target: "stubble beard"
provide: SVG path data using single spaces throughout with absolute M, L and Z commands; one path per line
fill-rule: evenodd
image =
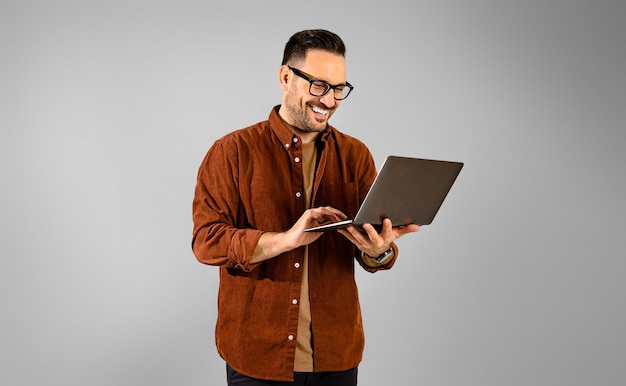
M 323 132 L 326 128 L 328 119 L 332 115 L 332 111 L 329 111 L 326 122 L 320 123 L 311 118 L 310 111 L 310 106 L 307 102 L 302 109 L 299 105 L 292 100 L 286 102 L 287 113 L 290 115 L 292 120 L 291 124 L 297 128 L 305 132 Z

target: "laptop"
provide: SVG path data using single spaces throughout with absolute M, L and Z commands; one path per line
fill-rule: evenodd
M 460 162 L 393 156 L 387 156 L 376 178 L 367 194 L 356 215 L 353 219 L 318 226 L 306 229 L 305 232 L 321 232 L 345 227 L 352 225 L 359 226 L 366 223 L 372 224 L 376 229 L 381 229 L 383 218 L 390 218 L 394 227 L 399 227 L 411 224 L 424 225 L 431 224 L 462 168 L 464 164 Z

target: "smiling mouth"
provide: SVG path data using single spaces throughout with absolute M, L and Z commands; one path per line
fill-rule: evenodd
M 311 108 L 314 113 L 319 115 L 326 116 L 328 115 L 329 111 L 330 110 L 319 108 L 321 107 L 313 106 Z

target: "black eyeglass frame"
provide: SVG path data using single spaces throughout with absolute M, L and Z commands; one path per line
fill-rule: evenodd
M 305 73 L 293 67 L 289 66 L 287 67 L 292 70 L 294 74 L 309 82 L 309 93 L 314 96 L 321 97 L 325 95 L 332 89 L 333 91 L 333 98 L 336 100 L 343 100 L 347 98 L 354 88 L 348 81 L 344 84 L 332 85 L 325 81 L 317 79 L 313 79 Z M 327 86 L 325 91 L 319 95 L 314 94 L 311 90 L 314 82 L 324 83 Z M 337 98 L 335 91 L 340 87 L 348 87 L 348 92 L 341 98 Z

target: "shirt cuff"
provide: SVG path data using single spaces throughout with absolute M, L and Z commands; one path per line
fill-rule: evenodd
M 362 253 L 362 258 L 368 262 L 366 263 L 374 263 L 375 266 L 380 266 L 385 264 L 393 258 L 395 254 L 395 251 L 392 243 L 392 246 L 386 251 L 382 254 L 376 257 L 372 257 L 368 255 L 364 252 L 360 252 Z

